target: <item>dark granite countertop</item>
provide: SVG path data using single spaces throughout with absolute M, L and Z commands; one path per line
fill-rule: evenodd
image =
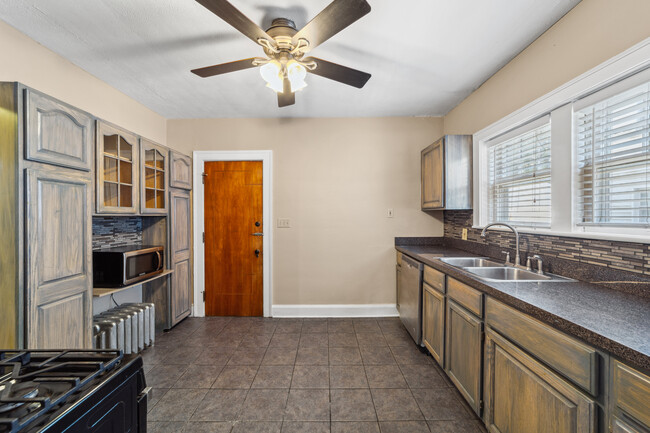
M 420 246 L 416 245 L 397 245 L 397 250 L 485 293 L 568 334 L 576 337 L 599 349 L 603 350 L 638 368 L 650 371 L 650 299 L 644 298 L 581 281 L 569 282 L 564 281 L 552 282 L 489 282 L 481 280 L 459 268 L 451 266 L 435 258 L 421 256 L 433 254 L 443 257 L 458 256 L 470 257 L 475 255 L 465 251 L 439 245 Z

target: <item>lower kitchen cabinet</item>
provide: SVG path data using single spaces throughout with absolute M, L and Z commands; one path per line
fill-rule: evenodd
M 475 412 L 480 416 L 481 407 L 482 363 L 483 322 L 448 297 L 446 312 L 446 336 L 445 359 L 445 371 Z
M 178 262 L 172 265 L 173 272 L 172 276 L 171 293 L 171 319 L 172 327 L 190 314 L 191 302 L 191 287 L 190 280 L 191 271 L 190 260 L 189 259 Z
M 489 431 L 496 433 L 512 433 L 527 432 L 550 433 L 593 433 L 597 432 L 596 421 L 597 406 L 594 400 L 561 378 L 492 330 L 488 329 L 486 333 L 485 350 L 485 386 L 484 393 L 485 403 L 484 420 Z
M 445 296 L 427 284 L 423 282 L 423 344 L 428 350 L 441 367 L 444 367 L 444 341 L 445 319 Z
M 612 360 L 610 369 L 611 391 L 610 395 L 612 416 L 610 420 L 612 432 L 641 432 L 645 433 L 650 432 L 650 377 L 616 360 Z
M 170 296 L 171 326 L 175 325 L 190 314 L 192 299 L 192 227 L 191 196 L 189 191 L 173 188 L 170 192 L 170 263 L 174 273 L 171 281 Z

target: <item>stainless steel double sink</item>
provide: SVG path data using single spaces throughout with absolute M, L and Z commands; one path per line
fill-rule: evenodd
M 455 267 L 458 267 L 470 273 L 483 280 L 490 281 L 515 281 L 538 282 L 563 281 L 573 281 L 573 280 L 553 274 L 540 274 L 524 269 L 517 268 L 496 262 L 488 258 L 482 257 L 443 257 L 438 260 Z

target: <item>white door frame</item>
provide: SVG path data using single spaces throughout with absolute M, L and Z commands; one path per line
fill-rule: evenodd
M 194 242 L 194 299 L 193 314 L 196 318 L 205 316 L 205 303 L 201 292 L 205 286 L 205 261 L 204 246 L 202 238 L 204 231 L 204 188 L 202 180 L 202 175 L 205 161 L 263 161 L 263 218 L 264 224 L 263 253 L 263 313 L 265 317 L 271 317 L 272 289 L 272 236 L 273 232 L 272 213 L 272 150 L 259 150 L 257 151 L 193 151 L 193 167 L 194 187 L 193 196 Z

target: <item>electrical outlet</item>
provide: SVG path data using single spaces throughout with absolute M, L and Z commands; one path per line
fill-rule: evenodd
M 467 240 L 468 235 L 468 231 L 467 228 L 463 228 L 462 231 L 462 240 Z
M 389 218 L 393 218 L 394 214 L 392 207 L 391 209 L 390 207 L 387 211 L 387 217 Z
M 288 218 L 278 218 L 277 223 L 277 227 L 280 228 L 290 228 L 291 226 L 290 219 Z

